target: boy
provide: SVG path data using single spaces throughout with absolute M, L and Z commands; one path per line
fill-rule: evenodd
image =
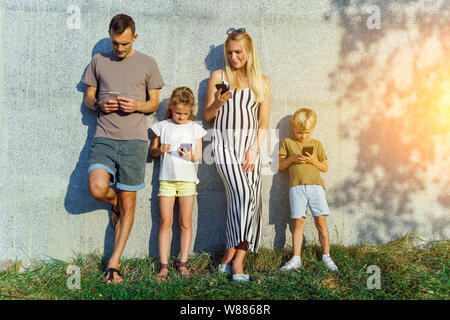
M 332 271 L 337 271 L 338 269 L 331 257 L 329 253 L 330 249 L 328 227 L 327 228 L 326 216 L 330 214 L 325 195 L 324 182 L 320 175 L 320 172 L 327 172 L 328 168 L 326 155 L 322 144 L 319 140 L 311 139 L 312 132 L 316 123 L 316 116 L 315 112 L 309 109 L 303 108 L 296 111 L 292 117 L 291 123 L 294 133 L 294 137 L 286 138 L 283 140 L 279 151 L 279 170 L 288 169 L 290 179 L 289 190 L 289 195 L 291 211 L 291 217 L 293 220 L 293 230 L 292 234 L 293 250 L 293 257 L 280 269 L 285 270 L 291 270 L 301 267 L 301 260 L 300 256 L 303 237 L 303 232 L 306 215 L 306 206 L 309 205 L 318 233 L 323 252 L 322 260 L 328 269 Z

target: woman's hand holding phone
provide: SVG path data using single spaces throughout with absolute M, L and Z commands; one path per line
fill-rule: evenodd
M 223 106 L 232 96 L 232 92 L 228 90 L 227 90 L 224 92 L 223 92 L 226 87 L 224 84 L 216 84 L 216 89 L 218 89 L 215 93 L 215 100 L 217 101 L 218 105 Z

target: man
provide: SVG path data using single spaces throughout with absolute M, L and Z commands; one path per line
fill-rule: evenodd
M 84 104 L 90 109 L 99 111 L 96 131 L 89 160 L 88 179 L 89 191 L 96 200 L 112 205 L 112 214 L 111 225 L 115 229 L 114 246 L 113 253 L 108 263 L 106 278 L 107 283 L 121 283 L 123 279 L 118 269 L 119 261 L 124 249 L 134 221 L 136 201 L 136 192 L 145 187 L 144 179 L 146 162 L 148 150 L 148 136 L 146 114 L 157 110 L 159 102 L 159 91 L 164 85 L 157 63 L 153 58 L 133 49 L 133 44 L 138 36 L 135 32 L 135 24 L 132 18 L 123 14 L 118 14 L 110 21 L 109 34 L 114 51 L 96 54 L 90 63 L 82 80 L 87 86 Z M 118 193 L 111 187 L 112 183 L 117 183 Z M 119 92 L 118 98 L 107 92 Z

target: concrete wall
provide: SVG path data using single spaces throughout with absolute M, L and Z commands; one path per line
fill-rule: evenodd
M 162 118 L 170 92 L 177 86 L 186 85 L 192 88 L 198 97 L 198 120 L 202 120 L 206 85 L 210 72 L 223 66 L 223 44 L 228 27 L 244 27 L 254 36 L 264 74 L 270 77 L 272 84 L 270 132 L 266 141 L 263 186 L 263 247 L 280 248 L 290 243 L 287 173 L 275 171 L 279 140 L 290 135 L 289 116 L 300 106 L 312 107 L 319 115 L 314 137 L 323 141 L 329 160 L 329 170 L 324 176 L 331 213 L 328 220 L 332 243 L 353 244 L 388 241 L 413 231 L 431 239 L 449 238 L 449 171 L 448 167 L 450 67 L 449 60 L 450 10 L 448 1 L 258 1 L 184 1 L 169 0 L 111 1 L 106 0 L 40 1 L 1 1 L 0 16 L 1 45 L 0 50 L 0 187 L 0 259 L 69 258 L 78 253 L 100 252 L 107 255 L 111 252 L 112 230 L 108 225 L 110 208 L 90 198 L 86 184 L 88 154 L 96 124 L 96 115 L 81 104 L 85 88 L 80 79 L 93 54 L 110 49 L 107 31 L 110 19 L 117 13 L 127 13 L 135 19 L 139 36 L 134 48 L 155 57 L 167 86 L 161 92 L 160 110 L 147 118 L 149 126 Z M 194 252 L 223 250 L 225 245 L 225 203 L 224 188 L 214 165 L 202 164 L 199 168 L 199 193 L 193 216 L 194 228 L 192 248 Z M 135 223 L 124 256 L 156 256 L 159 219 L 157 194 L 159 162 L 149 158 L 146 171 L 147 187 L 138 193 Z M 312 218 L 308 216 L 305 234 L 308 241 L 318 241 Z M 178 255 L 178 228 L 174 228 L 173 255 Z M 209 141 L 205 141 L 204 148 L 208 152 Z

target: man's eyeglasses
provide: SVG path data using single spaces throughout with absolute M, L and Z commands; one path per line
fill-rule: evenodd
M 246 32 L 245 28 L 241 28 L 237 29 L 233 28 L 231 28 L 227 30 L 227 35 L 230 35 L 234 33 L 241 34 L 245 33 Z

